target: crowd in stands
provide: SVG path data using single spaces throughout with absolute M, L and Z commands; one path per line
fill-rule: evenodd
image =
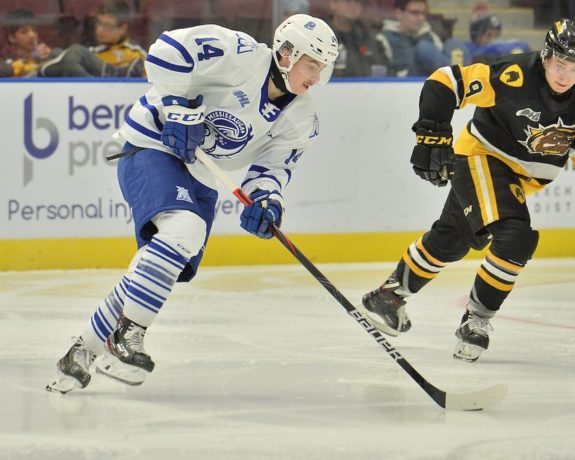
M 2 45 L 0 49 L 0 77 L 145 77 L 144 64 L 147 48 L 163 30 L 213 23 L 250 33 L 259 41 L 270 43 L 275 11 L 270 0 L 103 0 L 99 3 L 71 0 L 46 0 L 42 2 L 27 0 L 0 0 L 0 13 L 2 17 Z M 528 51 L 528 44 L 517 40 L 505 41 L 500 39 L 502 28 L 501 20 L 485 5 L 480 3 L 470 11 L 470 37 L 466 42 L 453 38 L 443 22 L 437 22 L 437 15 L 430 14 L 428 0 L 279 0 L 279 12 L 276 21 L 297 13 L 305 13 L 326 19 L 336 34 L 340 44 L 340 53 L 334 73 L 334 77 L 390 77 L 427 76 L 440 66 L 489 61 L 500 55 Z
M 0 64 L 0 76 L 5 77 L 128 77 L 144 78 L 144 62 L 146 55 L 144 48 L 130 41 L 129 33 L 130 7 L 124 0 L 103 0 L 94 12 L 93 45 L 74 43 L 66 47 L 61 47 L 45 41 L 41 33 L 43 22 L 47 20 L 30 9 L 22 8 L 10 9 L 3 17 L 3 49 Z
M 497 15 L 491 12 L 487 4 L 478 3 L 473 10 L 470 19 L 470 41 L 466 42 L 467 51 L 471 57 L 472 62 L 480 62 L 488 64 L 500 56 L 508 54 L 515 54 L 530 51 L 530 47 L 528 43 L 524 41 L 515 39 L 501 40 L 502 25 L 501 21 Z

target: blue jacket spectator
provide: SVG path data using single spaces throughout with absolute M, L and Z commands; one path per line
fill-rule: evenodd
M 394 5 L 394 12 L 395 20 L 384 20 L 382 31 L 376 36 L 381 42 L 390 61 L 393 73 L 400 77 L 407 76 L 427 76 L 440 67 L 455 64 L 466 65 L 470 63 L 470 57 L 463 42 L 450 38 L 444 42 L 432 30 L 427 20 L 428 10 L 427 0 L 395 0 Z
M 368 27 L 361 19 L 363 11 L 363 0 L 330 0 L 329 4 L 332 15 L 327 21 L 336 35 L 339 45 L 339 53 L 336 61 L 333 75 L 339 77 L 355 77 L 384 76 L 395 75 L 389 69 L 390 63 L 380 41 L 376 40 Z
M 473 63 L 479 62 L 489 64 L 497 58 L 504 55 L 521 53 L 530 51 L 530 47 L 527 42 L 519 40 L 501 40 L 502 23 L 498 16 L 486 10 L 480 10 L 473 13 L 470 22 L 470 41 L 465 43 Z

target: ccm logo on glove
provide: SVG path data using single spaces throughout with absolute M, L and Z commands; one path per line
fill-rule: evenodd
M 437 186 L 443 186 L 447 185 L 454 174 L 455 156 L 454 151 L 451 145 L 453 139 L 451 125 L 447 122 L 440 123 L 430 120 L 419 120 L 411 127 L 416 134 L 416 145 L 413 150 L 412 155 L 410 160 L 414 171 L 421 178 Z
M 435 145 L 446 145 L 450 146 L 452 143 L 452 137 L 437 136 L 423 135 L 416 135 L 416 144 Z
M 204 121 L 204 115 L 203 111 L 199 113 L 195 111 L 190 114 L 189 109 L 185 109 L 185 111 L 179 110 L 181 109 L 172 105 L 169 110 L 166 114 L 166 120 L 172 121 L 187 125 L 191 125 L 198 124 Z
M 195 149 L 203 143 L 205 139 L 205 135 L 204 112 L 206 108 L 202 103 L 204 98 L 199 95 L 196 99 L 190 100 L 183 97 L 175 96 L 167 96 L 162 99 L 163 106 L 162 108 L 165 118 L 165 122 L 162 130 L 161 137 L 162 143 L 173 150 L 176 155 L 186 163 L 191 163 L 195 162 Z

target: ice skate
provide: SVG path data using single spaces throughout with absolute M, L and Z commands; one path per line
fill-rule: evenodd
M 411 328 L 411 323 L 406 313 L 404 297 L 396 293 L 400 286 L 393 273 L 380 287 L 364 295 L 362 302 L 364 311 L 375 327 L 384 333 L 393 336 L 406 332 Z
M 493 328 L 490 323 L 488 318 L 482 318 L 468 311 L 466 311 L 458 328 L 455 333 L 456 337 L 459 339 L 454 351 L 454 358 L 465 360 L 471 362 L 476 361 L 482 352 L 488 348 L 489 344 L 489 333 Z
M 85 345 L 82 337 L 79 337 L 63 358 L 58 361 L 57 366 L 58 376 L 45 387 L 47 391 L 59 392 L 63 394 L 67 393 L 75 388 L 84 388 L 90 383 L 91 377 L 89 369 L 96 357 Z
M 94 365 L 97 373 L 113 379 L 125 384 L 133 386 L 141 385 L 145 380 L 147 372 L 139 367 L 127 364 L 109 353 L 106 353 L 97 359 Z
M 107 350 L 105 354 L 97 364 L 97 371 L 105 375 L 130 385 L 138 385 L 144 382 L 146 372 L 152 372 L 155 365 L 151 358 L 144 349 L 143 342 L 146 329 L 125 317 L 121 316 L 116 329 L 107 340 L 106 345 Z

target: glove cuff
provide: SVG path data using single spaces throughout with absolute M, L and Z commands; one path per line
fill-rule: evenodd
M 251 182 L 247 184 L 242 185 L 242 191 L 246 194 L 253 198 L 255 193 L 264 193 L 267 195 L 265 199 L 275 200 L 281 203 L 281 207 L 285 209 L 285 204 L 283 196 L 282 197 L 281 192 L 272 187 L 270 182 L 266 181 L 258 181 L 257 183 Z
M 190 104 L 188 99 L 184 97 L 176 96 L 166 96 L 161 99 L 162 103 L 165 107 L 174 106 L 179 106 L 184 107 L 189 109 L 190 108 Z
M 432 120 L 420 119 L 413 124 L 412 129 L 413 132 L 416 132 L 420 130 L 424 130 L 430 132 L 447 132 L 452 133 L 452 128 L 449 122 L 439 122 Z

